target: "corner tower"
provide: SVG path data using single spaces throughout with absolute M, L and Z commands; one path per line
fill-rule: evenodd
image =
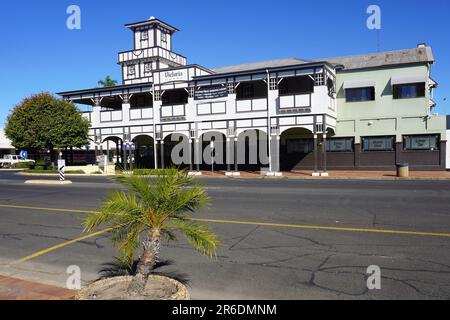
M 146 83 L 153 82 L 153 71 L 174 67 L 186 66 L 187 62 L 186 58 L 172 51 L 172 44 L 173 34 L 179 31 L 179 30 L 164 22 L 151 16 L 149 20 L 124 25 L 128 28 L 133 31 L 134 50 L 119 53 L 119 63 L 122 67 L 123 84 L 127 84 Z

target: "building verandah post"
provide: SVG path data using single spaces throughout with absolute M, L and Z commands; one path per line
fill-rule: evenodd
M 323 139 L 322 150 L 323 151 L 322 155 L 323 165 L 322 172 L 321 176 L 326 177 L 330 176 L 329 175 L 327 165 L 328 165 L 327 160 L 327 136 L 326 131 L 323 135 Z
M 312 175 L 312 176 L 317 177 L 321 176 L 318 170 L 318 152 L 319 154 L 318 145 L 318 134 L 316 133 L 314 133 L 313 138 L 313 142 L 314 150 L 313 148 L 314 158 L 314 165 L 313 169 L 314 171 Z

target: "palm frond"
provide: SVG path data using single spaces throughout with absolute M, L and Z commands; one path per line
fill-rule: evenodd
M 91 213 L 84 221 L 85 232 L 91 232 L 103 225 L 109 223 L 114 228 L 119 225 L 128 224 L 134 221 L 139 221 L 146 224 L 149 222 L 145 220 L 145 209 L 138 201 L 135 195 L 123 193 L 124 192 L 114 192 L 108 196 L 102 206 L 100 211 Z
M 176 221 L 171 221 L 169 227 L 175 229 L 179 230 L 185 234 L 189 242 L 193 245 L 196 250 L 205 255 L 212 258 L 216 256 L 217 249 L 220 244 L 215 235 L 207 226 L 198 224 L 194 222 L 190 221 L 184 221 L 174 220 Z

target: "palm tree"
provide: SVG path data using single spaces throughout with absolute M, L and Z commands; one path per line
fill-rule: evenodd
M 100 86 L 107 87 L 113 87 L 117 85 L 117 81 L 112 79 L 109 75 L 107 76 L 106 76 L 104 80 L 97 81 Z
M 108 196 L 102 206 L 100 211 L 93 213 L 84 220 L 85 232 L 92 232 L 102 225 L 107 224 L 111 229 L 111 239 L 122 256 L 121 261 L 131 266 L 135 259 L 135 253 L 142 244 L 143 252 L 138 261 L 136 273 L 136 278 L 147 279 L 154 269 L 159 257 L 162 237 L 166 236 L 169 240 L 176 240 L 175 232 L 182 231 L 189 241 L 199 252 L 212 258 L 215 256 L 219 243 L 215 235 L 205 226 L 190 220 L 189 215 L 208 205 L 209 199 L 204 188 L 192 180 L 185 171 L 179 171 L 175 169 L 166 169 L 161 171 L 157 177 L 124 176 L 116 179 L 122 184 L 128 188 L 127 192 L 117 191 Z

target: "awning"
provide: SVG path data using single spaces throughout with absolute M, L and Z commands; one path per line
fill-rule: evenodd
M 392 77 L 391 80 L 391 84 L 394 85 L 406 84 L 421 83 L 426 83 L 428 79 L 428 76 L 426 75 L 419 75 L 417 76 L 410 76 L 396 77 Z
M 375 87 L 376 85 L 376 81 L 374 80 L 357 80 L 353 81 L 345 81 L 344 84 L 344 89 L 348 89 L 361 88 Z

